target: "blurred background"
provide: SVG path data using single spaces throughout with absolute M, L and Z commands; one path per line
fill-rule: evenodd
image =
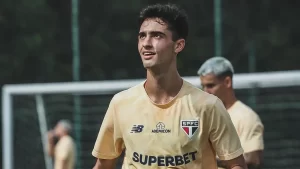
M 59 82 L 117 80 L 145 78 L 145 71 L 142 65 L 137 49 L 137 35 L 139 28 L 137 22 L 140 9 L 146 5 L 161 2 L 168 2 L 163 0 L 90 0 L 86 1 L 72 0 L 1 0 L 0 7 L 0 84 L 46 83 Z M 195 76 L 198 69 L 205 60 L 214 56 L 221 55 L 229 59 L 235 67 L 236 73 L 243 73 L 300 70 L 300 24 L 299 20 L 300 10 L 300 2 L 295 0 L 278 1 L 274 0 L 253 1 L 249 0 L 232 1 L 228 0 L 190 0 L 186 1 L 168 0 L 180 5 L 187 10 L 189 16 L 190 32 L 185 50 L 178 57 L 178 66 L 181 76 Z M 237 97 L 256 110 L 265 126 L 265 140 L 264 169 L 281 169 L 296 168 L 300 166 L 300 137 L 299 133 L 300 107 L 300 86 L 273 88 L 237 89 Z M 49 94 L 43 96 L 47 125 L 51 129 L 59 119 L 66 118 L 72 120 L 76 130 L 73 134 L 79 149 L 77 169 L 89 169 L 93 167 L 95 160 L 91 153 L 104 113 L 113 94 L 101 95 L 82 94 L 79 99 L 70 94 Z M 14 96 L 12 101 L 13 113 L 13 145 L 15 157 L 14 169 L 45 168 L 39 121 L 36 108 L 35 95 Z M 73 108 L 76 102 L 78 107 Z M 1 156 L 1 167 L 3 153 Z

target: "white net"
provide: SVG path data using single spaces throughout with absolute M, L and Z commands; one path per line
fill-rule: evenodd
M 41 95 L 43 99 L 47 128 L 52 128 L 59 119 L 70 119 L 74 125 L 80 124 L 72 135 L 80 146 L 80 153 L 77 155 L 80 162 L 76 169 L 89 169 L 93 167 L 95 160 L 91 155 L 91 151 L 93 147 L 100 126 L 110 100 L 116 92 L 126 89 L 142 81 L 143 80 L 136 80 L 124 81 L 87 82 L 75 83 L 49 84 L 19 85 L 5 86 L 3 90 L 3 123 L 3 169 L 19 169 L 46 168 L 46 163 L 43 148 L 41 130 L 37 108 L 36 96 Z M 264 169 L 284 169 L 295 168 L 295 166 L 300 166 L 300 137 L 295 131 L 300 130 L 300 126 L 296 124 L 300 119 L 300 71 L 291 71 L 287 72 L 279 72 L 255 74 L 239 74 L 234 77 L 234 86 L 236 90 L 238 98 L 248 104 L 256 110 L 262 119 L 265 126 L 265 145 L 266 147 L 264 159 L 265 163 Z M 74 93 L 79 94 L 81 102 L 80 117 L 80 121 L 75 120 L 74 105 Z M 200 84 L 198 77 L 186 77 L 185 79 L 197 86 Z M 122 161 L 119 161 L 118 166 L 119 168 Z M 80 138 L 77 136 L 80 132 Z

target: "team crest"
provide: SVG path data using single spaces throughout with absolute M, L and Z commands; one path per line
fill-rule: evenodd
M 199 127 L 199 121 L 197 120 L 181 120 L 181 127 L 187 135 L 189 138 L 193 138 L 192 137 L 195 133 Z

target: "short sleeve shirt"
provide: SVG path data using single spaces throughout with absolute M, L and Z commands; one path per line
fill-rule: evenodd
M 56 146 L 55 147 L 54 157 L 55 157 L 54 169 L 63 169 L 62 166 L 63 161 L 66 165 L 66 169 L 74 169 L 75 159 L 75 145 L 73 139 L 69 136 L 63 136 L 58 142 Z
M 229 160 L 242 155 L 243 151 L 236 131 L 228 113 L 222 103 L 218 98 L 203 91 L 184 81 L 181 89 L 177 96 L 167 104 L 159 105 L 152 102 L 145 91 L 143 83 L 121 92 L 115 95 L 111 101 L 101 126 L 92 154 L 94 157 L 102 159 L 113 159 L 118 157 L 125 148 L 125 156 L 123 168 L 132 169 L 152 169 L 173 167 L 195 169 L 216 169 L 216 155 L 223 160 Z
M 263 137 L 264 127 L 258 115 L 249 107 L 240 101 L 236 101 L 233 106 L 231 106 L 228 110 L 230 116 L 236 129 L 240 139 L 242 147 L 243 147 L 245 153 L 248 153 L 253 151 L 262 150 L 264 149 L 264 144 Z

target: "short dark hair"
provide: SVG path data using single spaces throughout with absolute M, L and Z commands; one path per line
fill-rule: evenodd
M 188 18 L 186 12 L 178 6 L 177 5 L 168 3 L 169 4 L 158 4 L 150 5 L 142 9 L 139 16 L 139 26 L 141 26 L 144 21 L 149 18 L 158 18 L 162 20 L 164 22 L 168 24 L 168 28 L 172 33 L 172 40 L 174 41 L 179 39 L 182 38 L 186 40 L 188 36 Z

